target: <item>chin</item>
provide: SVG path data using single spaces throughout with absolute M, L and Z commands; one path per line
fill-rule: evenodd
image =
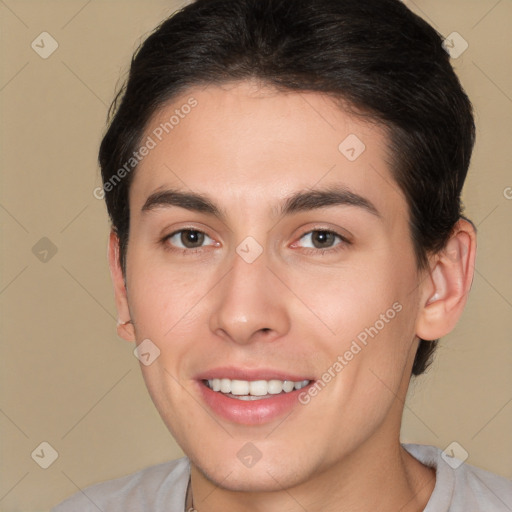
M 300 475 L 296 472 L 297 462 L 284 457 L 277 461 L 261 459 L 250 468 L 246 467 L 236 458 L 232 462 L 225 460 L 218 463 L 210 459 L 205 461 L 203 456 L 196 457 L 189 456 L 192 463 L 203 476 L 215 485 L 230 491 L 257 492 L 271 492 L 293 487 L 307 481 L 311 476 L 304 466 Z

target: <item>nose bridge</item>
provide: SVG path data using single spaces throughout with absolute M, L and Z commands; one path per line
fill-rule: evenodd
M 255 257 L 255 248 L 251 240 L 246 240 L 237 247 L 237 252 L 234 256 L 231 268 L 218 287 L 210 317 L 210 328 L 215 334 L 224 336 L 238 343 L 248 343 L 257 337 L 257 333 L 267 331 L 266 337 L 277 337 L 283 335 L 289 328 L 289 319 L 283 291 L 279 291 L 277 287 L 282 286 L 268 267 L 268 258 L 265 250 Z

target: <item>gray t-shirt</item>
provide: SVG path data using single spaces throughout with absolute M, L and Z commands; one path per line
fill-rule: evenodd
M 146 468 L 130 475 L 91 486 L 75 494 L 54 508 L 50 512 L 139 512 L 184 512 L 186 491 L 190 473 L 190 465 L 187 456 L 179 459 Z M 413 444 L 403 444 L 404 448 L 419 461 L 428 466 L 436 468 L 436 482 L 434 490 L 424 512 L 512 512 L 512 481 L 476 467 L 463 463 L 455 469 L 442 458 L 440 449 L 433 446 Z

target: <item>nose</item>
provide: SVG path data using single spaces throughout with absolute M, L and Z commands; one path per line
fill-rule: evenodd
M 258 339 L 263 339 L 271 341 L 280 337 L 287 333 L 290 327 L 289 313 L 286 302 L 288 295 L 283 284 L 269 268 L 266 253 L 264 252 L 251 264 L 235 253 L 232 267 L 216 288 L 209 322 L 210 329 L 215 334 L 237 344 L 248 344 Z

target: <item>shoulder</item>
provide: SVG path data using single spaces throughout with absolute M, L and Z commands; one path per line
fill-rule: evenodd
M 102 510 L 104 512 L 124 512 L 134 510 L 152 510 L 157 511 L 164 510 L 171 512 L 175 510 L 183 510 L 186 490 L 189 477 L 190 467 L 188 458 L 184 457 L 179 459 L 149 467 L 132 474 L 90 486 L 76 493 L 52 509 L 52 512 L 72 512 L 76 511 L 85 512 Z
M 434 512 L 438 510 L 446 510 L 452 512 L 487 512 L 491 510 L 497 512 L 510 512 L 512 508 L 512 480 L 508 479 L 474 466 L 465 463 L 454 457 L 450 457 L 434 446 L 411 444 L 404 444 L 403 447 L 420 462 L 436 469 L 436 482 L 434 490 L 424 512 Z

